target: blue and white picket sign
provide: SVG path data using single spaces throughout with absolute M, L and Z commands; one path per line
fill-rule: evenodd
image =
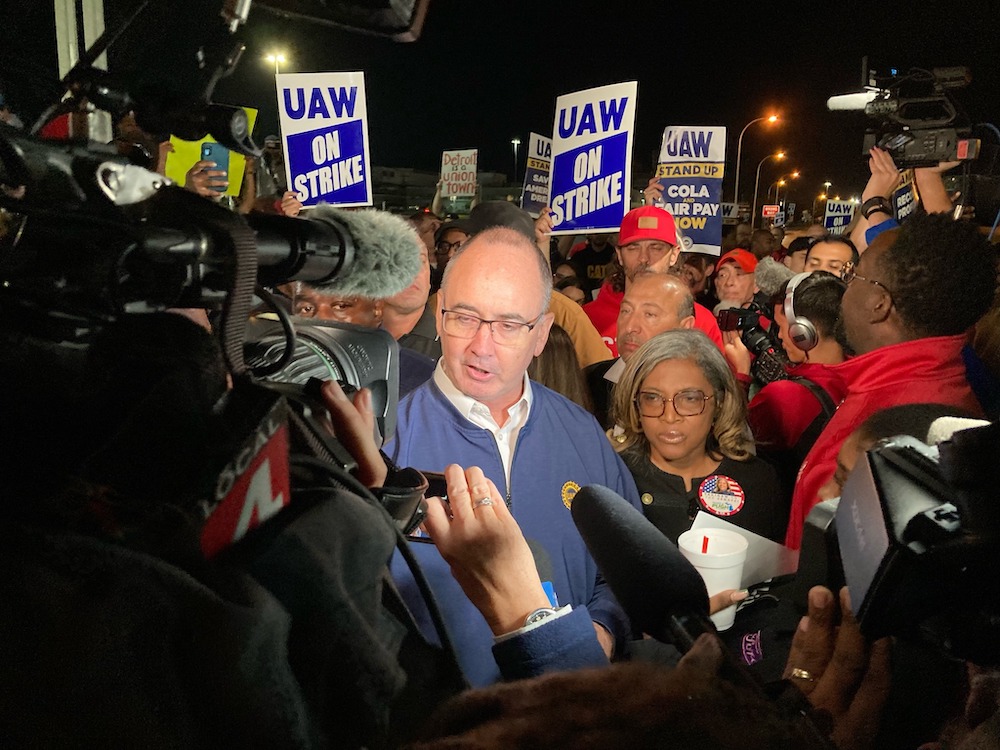
M 587 90 L 558 97 L 556 101 L 549 189 L 554 235 L 587 233 L 618 230 L 622 218 L 630 207 L 631 161 L 633 147 L 637 89 L 637 82 L 627 82 Z
M 538 216 L 542 209 L 549 204 L 549 183 L 552 142 L 550 138 L 531 132 L 529 136 L 528 149 L 522 194 L 522 208 L 534 217 Z
M 827 200 L 824 218 L 824 228 L 831 234 L 841 234 L 851 221 L 856 205 L 851 201 L 847 201 Z
M 677 226 L 683 235 L 683 251 L 720 255 L 723 218 L 720 208 L 726 151 L 726 128 L 719 126 L 677 126 L 666 126 L 663 135 L 656 174 L 663 189 L 661 201 L 656 202 L 673 215 Z
M 892 198 L 892 206 L 896 220 L 901 224 L 906 221 L 916 208 L 918 203 L 918 197 L 915 189 L 912 170 L 907 170 L 901 179 L 902 183 L 894 190 Z
M 321 202 L 343 206 L 367 206 L 372 204 L 367 108 L 363 72 L 334 73 L 278 73 L 276 81 L 279 116 L 284 146 L 286 174 L 290 188 L 297 191 L 304 206 L 313 206 Z

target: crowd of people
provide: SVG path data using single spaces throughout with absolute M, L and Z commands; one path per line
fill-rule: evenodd
M 442 218 L 429 209 L 407 217 L 420 270 L 400 293 L 381 299 L 329 294 L 296 280 L 273 290 L 293 315 L 384 329 L 400 345 L 400 394 L 395 433 L 373 446 L 370 398 L 324 391 L 339 438 L 354 449 L 366 485 L 382 484 L 387 464 L 445 475 L 448 497 L 428 497 L 426 521 L 388 561 L 389 585 L 412 618 L 410 637 L 445 646 L 431 592 L 465 684 L 481 688 L 446 705 L 421 734 L 417 747 L 517 746 L 546 737 L 545 725 L 557 721 L 561 737 L 578 737 L 579 747 L 624 745 L 663 735 L 714 737 L 712 747 L 751 747 L 732 723 L 769 712 L 721 684 L 717 641 L 705 637 L 668 673 L 640 661 L 642 639 L 595 564 L 569 514 L 576 494 L 586 485 L 604 485 L 621 496 L 673 542 L 705 513 L 798 551 L 809 512 L 822 500 L 835 496 L 859 454 L 902 423 L 879 415 L 920 412 L 921 429 L 931 414 L 997 419 L 999 363 L 977 344 L 977 328 L 995 306 L 998 253 L 973 224 L 952 219 L 946 193 L 928 187 L 923 208 L 898 225 L 886 202 L 899 177 L 889 154 L 875 149 L 859 219 L 844 236 L 806 226 L 794 236 L 739 225 L 726 235 L 719 257 L 682 252 L 682 237 L 670 213 L 656 206 L 659 186 L 651 180 L 645 204 L 626 213 L 617 232 L 553 238 L 547 209 L 534 219 L 511 202 L 480 202 L 463 218 Z M 891 685 L 888 640 L 869 645 L 859 633 L 845 595 L 818 587 L 788 649 L 786 675 L 834 720 L 833 738 L 844 748 L 871 745 Z M 250 160 L 234 210 L 308 217 L 295 193 L 286 189 L 279 138 L 268 137 L 262 157 Z M 185 187 L 217 202 L 229 176 L 204 159 L 189 168 Z M 716 312 L 746 310 L 744 327 L 760 329 L 772 350 L 751 349 L 740 328 L 721 330 Z M 760 722 L 781 746 L 810 746 L 801 728 L 775 717 Z M 722 730 L 694 717 L 723 700 L 731 704 Z M 776 289 L 762 289 L 757 271 L 768 263 L 786 275 Z M 713 610 L 735 605 L 745 594 L 729 590 L 711 600 Z M 760 358 L 776 356 L 781 372 L 763 379 Z M 980 732 L 996 732 L 994 712 L 979 712 Z M 369 686 L 388 705 L 396 685 Z M 608 691 L 643 695 L 618 707 Z M 937 169 L 921 173 L 922 185 L 941 181 Z M 834 610 L 841 611 L 840 636 L 834 641 Z M 159 143 L 157 167 L 161 169 L 169 147 Z M 578 709 L 554 719 L 573 700 Z

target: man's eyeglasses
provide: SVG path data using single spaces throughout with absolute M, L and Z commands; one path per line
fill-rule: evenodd
M 448 310 L 442 309 L 443 327 L 446 334 L 459 338 L 466 339 L 474 338 L 483 324 L 488 325 L 493 341 L 498 344 L 505 346 L 514 346 L 524 343 L 530 332 L 541 320 L 543 313 L 530 323 L 526 323 L 510 320 L 486 320 L 462 311 Z
M 892 292 L 886 285 L 879 281 L 862 276 L 856 273 L 856 265 L 852 262 L 848 262 L 843 267 L 840 274 L 841 279 L 849 286 L 853 280 L 858 279 L 879 286 L 888 294 L 892 297 Z
M 450 255 L 455 250 L 456 250 L 463 244 L 464 240 L 453 242 L 448 242 L 443 240 L 436 243 L 435 248 L 436 255 Z
M 656 392 L 641 391 L 636 395 L 635 403 L 641 416 L 649 418 L 659 418 L 664 414 L 667 402 L 671 403 L 677 415 L 682 417 L 697 416 L 704 412 L 708 400 L 714 398 L 714 394 L 706 394 L 699 389 L 689 389 L 678 392 L 672 398 L 667 398 Z

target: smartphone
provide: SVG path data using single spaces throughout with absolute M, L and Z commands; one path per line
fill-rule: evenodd
M 201 149 L 201 160 L 210 161 L 214 162 L 216 165 L 215 169 L 225 172 L 225 176 L 228 177 L 230 162 L 230 150 L 221 144 L 214 142 L 203 142 Z M 211 189 L 221 192 L 225 192 L 228 188 L 224 186 L 216 186 Z
M 425 497 L 440 497 L 447 502 L 447 482 L 443 474 L 435 472 L 420 470 L 420 473 L 428 480 L 429 486 L 425 493 Z

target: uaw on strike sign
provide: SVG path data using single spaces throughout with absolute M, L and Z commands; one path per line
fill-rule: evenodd
M 369 171 L 370 164 L 367 125 L 367 112 L 363 72 L 278 74 L 276 78 L 279 115 L 284 145 L 288 184 L 305 206 L 314 206 L 321 202 L 345 206 L 366 206 L 372 204 L 372 188 Z
M 554 235 L 618 230 L 621 221 L 630 206 L 631 163 L 637 82 L 630 82 L 601 87 L 559 97 L 556 102 L 549 190 Z

